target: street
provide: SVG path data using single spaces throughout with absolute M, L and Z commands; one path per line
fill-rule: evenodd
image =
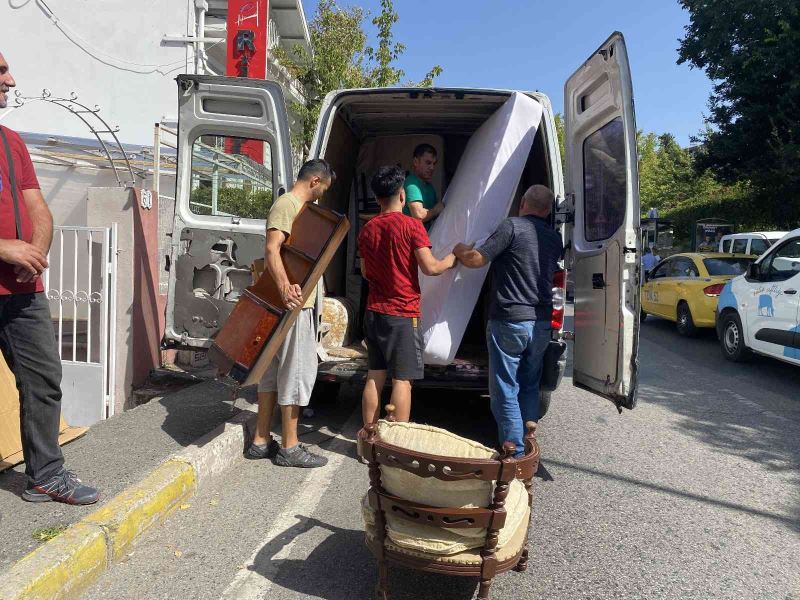
M 534 483 L 535 501 L 531 540 L 531 566 L 526 573 L 508 573 L 495 579 L 493 598 L 738 598 L 800 599 L 800 480 L 799 369 L 763 358 L 741 365 L 723 361 L 713 331 L 705 331 L 696 339 L 680 339 L 672 323 L 651 318 L 642 324 L 640 354 L 641 376 L 638 408 L 619 415 L 611 404 L 578 389 L 565 379 L 539 429 L 544 469 Z M 364 545 L 359 503 L 367 487 L 367 469 L 354 459 L 360 389 L 343 389 L 337 400 L 319 403 L 316 416 L 306 421 L 305 443 L 317 443 L 330 459 L 329 467 L 307 471 L 278 468 L 265 461 L 244 461 L 205 487 L 162 526 L 147 533 L 131 554 L 110 569 L 84 596 L 91 599 L 160 598 L 234 599 L 369 598 L 376 579 L 375 561 Z M 413 417 L 491 443 L 493 425 L 484 400 L 438 393 L 416 396 Z M 394 599 L 472 599 L 477 581 L 426 574 L 395 567 L 389 572 Z

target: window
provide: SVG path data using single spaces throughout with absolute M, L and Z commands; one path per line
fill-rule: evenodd
M 745 254 L 747 250 L 747 244 L 748 240 L 746 238 L 742 239 L 735 239 L 733 242 L 733 247 L 732 252 L 738 254 Z
M 655 267 L 651 275 L 650 274 L 650 279 L 666 278 L 672 276 L 670 273 L 674 261 L 668 260 Z
M 674 265 L 671 276 L 683 278 L 688 278 L 699 277 L 699 272 L 691 259 L 687 258 L 679 258 L 673 261 Z
M 764 254 L 770 245 L 767 240 L 758 238 L 751 239 L 750 254 L 758 256 Z
M 742 258 L 725 258 L 703 259 L 703 263 L 710 276 L 737 275 L 743 274 L 754 259 Z
M 732 242 L 731 238 L 723 241 L 722 250 L 722 252 L 726 253 L 730 253 L 731 251 Z
M 587 241 L 599 241 L 611 238 L 623 223 L 626 209 L 626 170 L 624 130 L 621 118 L 617 118 L 589 136 L 584 142 L 583 149 L 584 173 L 584 233 Z
M 800 274 L 800 239 L 795 239 L 786 243 L 765 260 L 762 266 L 762 272 L 769 281 L 784 281 L 796 275 Z
M 265 219 L 273 199 L 272 156 L 270 143 L 261 140 L 208 135 L 197 138 L 192 147 L 190 209 L 193 214 L 204 215 Z

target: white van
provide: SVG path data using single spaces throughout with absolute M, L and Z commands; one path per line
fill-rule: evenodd
M 720 240 L 718 251 L 722 253 L 741 254 L 750 254 L 758 256 L 763 254 L 780 239 L 785 236 L 787 232 L 776 231 L 772 232 L 757 232 L 730 234 L 723 236 Z
M 556 197 L 552 222 L 564 235 L 567 267 L 574 272 L 575 291 L 574 384 L 613 401 L 619 407 L 633 408 L 636 400 L 639 314 L 640 216 L 632 86 L 623 36 L 616 32 L 565 82 L 566 148 L 568 180 L 564 180 L 553 113 L 549 99 L 539 92 L 523 92 L 542 105 L 543 115 L 509 214 L 516 214 L 520 195 L 531 184 L 549 185 Z M 265 211 L 255 213 L 236 198 L 258 198 L 258 190 L 271 189 L 278 195 L 290 187 L 293 172 L 287 113 L 279 86 L 273 82 L 221 77 L 179 75 L 179 116 L 176 209 L 173 227 L 165 344 L 176 347 L 207 348 L 231 311 L 243 288 L 250 284 L 250 263 L 264 255 Z M 351 231 L 323 276 L 326 296 L 340 298 L 352 311 L 350 353 L 320 364 L 318 381 L 332 383 L 363 380 L 366 370 L 359 325 L 364 286 L 353 255 L 360 213 L 371 210 L 363 157 L 369 153 L 375 165 L 410 161 L 414 145 L 425 140 L 437 146 L 444 181 L 454 172 L 470 136 L 513 94 L 512 90 L 461 88 L 381 88 L 337 91 L 328 95 L 323 104 L 309 158 L 325 158 L 337 172 L 337 180 L 320 203 L 350 217 Z M 415 386 L 487 391 L 488 364 L 485 343 L 485 302 L 478 301 L 453 365 L 426 367 L 426 378 Z M 554 317 L 553 344 L 564 346 L 563 308 Z M 544 404 L 560 381 L 565 362 L 563 355 L 543 395 Z M 239 147 L 263 147 L 264 164 L 242 156 Z

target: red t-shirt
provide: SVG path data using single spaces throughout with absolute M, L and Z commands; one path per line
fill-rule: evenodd
M 23 241 L 31 242 L 33 231 L 22 192 L 29 189 L 40 189 L 30 156 L 24 142 L 17 133 L 3 126 L 9 144 L 14 162 L 15 176 L 17 184 L 17 195 Z M 0 239 L 16 239 L 16 230 L 13 200 L 7 157 L 4 145 L 0 138 Z M 30 283 L 17 283 L 13 265 L 0 261 L 0 295 L 32 293 L 44 291 L 41 276 Z
M 391 212 L 378 215 L 365 224 L 358 238 L 359 253 L 365 263 L 369 289 L 367 308 L 372 311 L 389 315 L 409 317 L 420 317 L 420 291 L 418 275 L 418 264 L 414 253 L 416 249 L 432 246 L 422 222 L 399 212 Z

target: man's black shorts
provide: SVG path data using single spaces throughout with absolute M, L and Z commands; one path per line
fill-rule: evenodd
M 418 318 L 387 315 L 367 310 L 365 317 L 365 334 L 368 351 L 368 369 L 373 370 L 388 370 L 391 378 L 401 380 L 415 380 L 424 378 L 423 349 L 423 338 Z

